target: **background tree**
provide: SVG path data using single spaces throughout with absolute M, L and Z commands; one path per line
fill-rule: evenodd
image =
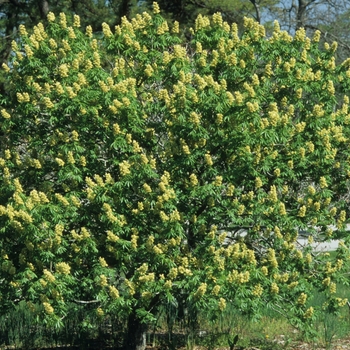
M 347 24 L 347 15 L 350 9 L 350 3 L 348 0 L 334 1 L 329 0 L 315 1 L 308 1 L 304 0 L 296 1 L 280 1 L 278 5 L 272 9 L 269 8 L 270 16 L 279 20 L 281 27 L 291 33 L 303 26 L 311 34 L 316 30 L 321 30 L 323 41 L 328 42 L 337 41 L 341 49 L 337 52 L 342 60 L 349 56 L 349 39 L 346 28 Z
M 189 40 L 181 36 L 178 22 L 168 23 L 160 14 L 159 6 L 155 3 L 152 16 L 145 12 L 129 21 L 125 17 L 113 32 L 106 22 L 96 37 L 91 27 L 81 30 L 80 18 L 76 15 L 71 23 L 62 12 L 57 19 L 49 12 L 47 27 L 40 23 L 31 30 L 19 25 L 20 40 L 12 44 L 13 55 L 9 63 L 3 65 L 8 92 L 0 97 L 1 156 L 0 161 L 0 293 L 2 313 L 23 300 L 37 317 L 53 327 L 63 327 L 70 303 L 94 306 L 92 313 L 101 319 L 116 315 L 126 326 L 124 345 L 126 349 L 142 349 L 145 329 L 155 322 L 159 310 L 166 305 L 185 305 L 194 325 L 198 310 L 209 311 L 214 318 L 224 311 L 228 302 L 240 312 L 259 317 L 260 310 L 270 305 L 281 312 L 296 326 L 309 330 L 318 311 L 308 304 L 316 287 L 325 297 L 324 307 L 335 314 L 348 300 L 337 297 L 336 284 L 348 272 L 349 240 L 345 228 L 349 209 L 347 201 L 350 171 L 349 136 L 349 60 L 337 65 L 335 61 L 336 45 L 319 48 L 320 32 L 310 40 L 301 27 L 293 37 L 282 31 L 276 21 L 271 37 L 267 39 L 263 26 L 246 17 L 241 36 L 236 25 L 231 26 L 218 14 L 197 17 Z M 335 256 L 313 253 L 311 239 L 327 240 L 336 235 L 343 239 Z M 299 229 L 310 232 L 309 246 L 302 250 L 296 243 Z

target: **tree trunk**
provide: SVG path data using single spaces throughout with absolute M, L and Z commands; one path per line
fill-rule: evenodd
M 16 35 L 16 25 L 18 20 L 15 6 L 14 8 L 13 6 L 8 12 L 4 12 L 7 17 L 7 20 L 5 20 L 5 35 L 0 38 L 0 68 L 3 63 L 8 63 L 11 51 L 11 42 L 15 39 Z M 0 74 L 0 94 L 4 95 L 6 92 L 6 87 L 4 82 L 2 78 L 5 74 L 3 70 Z
M 38 4 L 39 8 L 40 14 L 41 19 L 44 20 L 46 19 L 47 15 L 49 12 L 49 4 L 47 0 L 39 0 Z
M 250 1 L 253 5 L 255 9 L 256 15 L 256 21 L 259 23 L 261 23 L 261 15 L 259 3 L 258 4 L 256 0 L 250 0 Z
M 296 30 L 297 30 L 305 25 L 305 15 L 307 7 L 307 6 L 311 3 L 304 0 L 299 0 L 298 3 L 298 7 L 296 17 Z
M 141 322 L 138 318 L 134 312 L 129 317 L 127 325 L 127 332 L 124 341 L 123 350 L 145 350 L 146 346 L 146 334 L 147 326 Z
M 130 0 L 123 0 L 120 2 L 119 9 L 119 17 L 122 18 L 124 16 L 128 18 L 129 18 L 131 4 Z

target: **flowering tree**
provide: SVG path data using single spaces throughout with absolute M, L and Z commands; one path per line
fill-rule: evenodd
M 30 33 L 21 25 L 21 41 L 12 43 L 13 59 L 5 66 L 8 92 L 1 97 L 0 202 L 1 306 L 4 310 L 20 300 L 26 301 L 30 309 L 46 322 L 56 326 L 64 326 L 68 303 L 93 303 L 97 317 L 119 316 L 131 331 L 125 335 L 125 349 L 142 348 L 143 334 L 162 305 L 183 303 L 188 307 L 221 313 L 229 302 L 239 311 L 257 315 L 267 302 L 284 313 L 296 325 L 309 324 L 318 313 L 308 303 L 313 287 L 323 292 L 327 300 L 324 307 L 335 312 L 347 302 L 336 295 L 336 282 L 342 277 L 349 256 L 347 238 L 340 244 L 335 260 L 326 254 L 313 254 L 310 244 L 303 251 L 296 243 L 299 229 L 308 230 L 311 239 L 329 239 L 336 234 L 341 238 L 346 224 L 348 183 L 350 174 L 348 97 L 350 72 L 347 61 L 337 67 L 334 56 L 337 44 L 319 49 L 319 32 L 310 40 L 300 28 L 293 39 L 276 24 L 271 38 L 265 38 L 264 27 L 249 19 L 245 19 L 245 31 L 239 37 L 236 25 L 228 26 L 217 13 L 211 19 L 199 16 L 187 42 L 182 41 L 177 22 L 170 25 L 159 15 L 158 5 L 154 3 L 154 15 L 143 13 L 130 22 L 125 19 L 113 31 L 104 23 L 102 37 L 96 38 L 89 26 L 82 32 L 78 16 L 69 26 L 63 13 L 57 19 L 49 12 L 47 28 L 39 23 Z

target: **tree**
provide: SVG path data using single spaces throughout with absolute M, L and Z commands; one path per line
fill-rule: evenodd
M 334 41 L 338 42 L 341 50 L 337 53 L 342 61 L 349 56 L 349 40 L 346 29 L 347 15 L 350 9 L 350 2 L 346 0 L 337 1 L 327 0 L 316 1 L 312 0 L 300 0 L 296 1 L 280 1 L 274 8 L 267 7 L 267 11 L 270 12 L 270 16 L 279 20 L 283 29 L 286 29 L 289 33 L 293 33 L 299 28 L 304 27 L 310 36 L 317 30 L 321 31 L 322 41 L 330 43 Z
M 345 0 L 336 1 L 328 0 L 314 1 L 316 0 L 290 0 L 288 1 L 279 1 L 276 8 L 273 9 L 276 16 L 281 18 L 281 23 L 288 31 L 293 30 L 310 25 L 319 25 L 322 23 L 329 23 L 334 21 L 334 19 L 345 13 L 349 8 L 349 1 Z
M 165 18 L 179 21 L 181 26 L 191 26 L 198 15 L 211 15 L 217 12 L 221 12 L 224 19 L 229 23 L 237 23 L 240 29 L 243 25 L 244 16 L 251 17 L 266 25 L 272 24 L 274 19 L 278 19 L 282 27 L 292 34 L 300 27 L 306 27 L 308 35 L 312 36 L 315 30 L 320 30 L 322 34 L 322 40 L 329 43 L 335 40 L 339 43 L 341 50 L 338 50 L 339 61 L 344 60 L 349 54 L 349 42 L 347 32 L 347 21 L 349 9 L 349 0 L 335 1 L 326 0 L 318 1 L 288 1 L 266 0 L 183 0 L 179 1 L 159 1 Z M 45 25 L 46 15 L 49 11 L 75 14 L 80 15 L 83 29 L 89 24 L 96 30 L 100 31 L 102 22 L 106 22 L 111 26 L 119 24 L 123 16 L 130 18 L 146 10 L 150 10 L 152 6 L 152 1 L 145 0 L 139 1 L 132 0 L 114 1 L 93 1 L 89 0 L 81 1 L 30 1 L 24 2 L 12 0 L 0 0 L 0 14 L 2 22 L 0 29 L 0 55 L 1 63 L 6 62 L 11 51 L 11 41 L 16 40 L 18 25 L 23 24 L 32 27 L 41 19 Z M 0 86 L 3 91 L 6 87 Z
M 275 23 L 272 38 L 266 38 L 264 26 L 245 18 L 245 30 L 240 37 L 236 26 L 225 23 L 219 13 L 211 18 L 199 16 L 189 39 L 182 39 L 177 22 L 168 24 L 160 14 L 155 3 L 152 16 L 145 12 L 128 21 L 125 17 L 113 33 L 105 22 L 102 36 L 94 36 L 91 26 L 81 31 L 79 17 L 75 15 L 71 26 L 62 12 L 57 19 L 49 12 L 47 27 L 39 23 L 29 34 L 24 26 L 19 27 L 21 40 L 13 45 L 14 56 L 3 67 L 9 91 L 1 96 L 0 227 L 0 293 L 2 313 L 23 299 L 38 318 L 56 327 L 63 327 L 69 303 L 95 305 L 94 314 L 101 319 L 117 314 L 127 327 L 124 343 L 125 349 L 143 349 L 144 333 L 164 304 L 183 305 L 190 310 L 194 321 L 197 310 L 205 310 L 216 316 L 223 312 L 228 302 L 241 312 L 258 317 L 261 309 L 270 305 L 288 317 L 293 324 L 308 329 L 319 311 L 308 304 L 314 287 L 326 296 L 325 307 L 335 313 L 347 302 L 336 295 L 336 284 L 348 269 L 349 240 L 345 230 L 348 212 L 348 191 L 350 171 L 349 136 L 349 60 L 337 65 L 334 58 L 336 46 L 319 49 L 319 32 L 310 40 L 300 28 L 292 38 Z M 335 256 L 313 253 L 311 240 L 328 240 L 336 235 L 343 239 Z M 296 240 L 300 229 L 309 231 L 309 245 L 304 249 L 298 247 Z

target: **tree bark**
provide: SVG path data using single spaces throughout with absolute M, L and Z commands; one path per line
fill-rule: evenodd
M 9 58 L 11 51 L 11 46 L 12 40 L 14 40 L 16 35 L 17 13 L 14 11 L 16 7 L 13 7 L 8 11 L 4 13 L 7 15 L 7 21 L 5 21 L 5 33 L 4 37 L 0 38 L 0 67 L 2 63 L 8 63 Z M 1 78 L 0 80 L 0 94 L 6 94 L 6 87 Z M 0 77 L 2 77 L 4 73 L 0 72 Z
M 304 0 L 299 0 L 298 3 L 298 7 L 296 17 L 296 30 L 297 30 L 305 25 L 304 21 L 305 17 L 306 9 L 309 4 L 310 3 Z
M 133 312 L 129 317 L 127 325 L 127 333 L 124 340 L 123 349 L 126 350 L 145 350 L 146 346 L 146 334 L 147 326 L 141 322 L 137 315 Z
M 130 0 L 123 0 L 120 2 L 119 9 L 119 17 L 122 18 L 124 16 L 128 18 L 129 18 L 131 4 Z
M 41 19 L 44 20 L 46 19 L 47 15 L 49 12 L 49 4 L 47 0 L 39 0 L 38 4 L 39 8 L 40 14 Z
M 253 5 L 255 9 L 256 15 L 256 21 L 259 23 L 261 23 L 261 19 L 260 6 L 257 2 L 256 0 L 250 0 L 250 1 Z

